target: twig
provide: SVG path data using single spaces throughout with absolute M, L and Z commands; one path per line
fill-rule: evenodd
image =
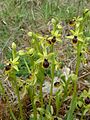
M 78 80 L 87 76 L 90 75 L 90 72 L 87 73 L 79 77 L 78 76 Z

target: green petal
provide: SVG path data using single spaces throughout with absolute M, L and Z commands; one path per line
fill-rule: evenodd
M 19 70 L 16 64 L 15 66 L 14 64 L 13 68 L 17 71 L 19 71 Z

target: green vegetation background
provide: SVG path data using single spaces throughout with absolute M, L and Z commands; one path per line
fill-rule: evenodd
M 73 18 L 74 17 L 79 15 L 83 13 L 84 8 L 89 8 L 90 4 L 90 1 L 88 0 L 0 0 L 0 53 L 2 53 L 5 59 L 6 58 L 10 58 L 11 56 L 11 50 L 10 48 L 13 41 L 17 44 L 19 48 L 27 46 L 27 45 L 29 41 L 27 34 L 28 31 L 36 31 L 45 30 L 46 28 L 46 24 L 50 21 L 52 17 L 55 17 L 61 20 L 66 21 Z M 0 67 L 1 68 L 3 68 L 3 66 L 1 56 L 0 57 L 0 62 L 1 60 Z

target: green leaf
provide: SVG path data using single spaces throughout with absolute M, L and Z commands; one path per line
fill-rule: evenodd
M 74 36 L 73 35 L 71 36 L 66 36 L 67 39 L 73 39 Z
M 52 23 L 55 24 L 56 24 L 56 21 L 53 17 L 52 19 Z
M 76 33 L 72 30 L 69 31 L 74 35 Z
M 24 50 L 19 50 L 18 52 L 20 56 L 26 55 L 25 54 Z
M 49 53 L 47 56 L 48 59 L 51 60 L 52 60 L 55 54 L 53 53 Z
M 59 31 L 57 29 L 54 33 L 54 37 L 55 35 L 57 37 L 59 33 Z
M 13 68 L 17 71 L 19 71 L 19 70 L 16 64 L 15 66 L 14 64 Z
M 39 51 L 38 56 L 41 58 L 43 58 L 43 53 L 42 55 Z
M 82 107 L 83 103 L 82 101 L 78 101 L 78 103 L 77 103 L 79 107 Z
M 90 109 L 90 105 L 88 109 L 87 107 L 84 111 L 83 114 L 84 116 Z
M 70 106 L 70 108 L 67 115 L 67 119 L 65 120 L 73 120 L 73 114 L 76 107 L 77 98 L 76 94 L 73 94 L 73 96 Z
M 38 64 L 42 62 L 43 60 L 43 58 L 38 59 L 35 63 L 36 64 Z
M 34 49 L 32 48 L 28 50 L 27 53 L 28 54 L 32 54 L 34 51 Z
M 12 62 L 12 63 L 16 63 L 18 61 L 19 57 L 18 55 Z
M 62 26 L 59 24 L 57 25 L 58 29 L 62 29 Z

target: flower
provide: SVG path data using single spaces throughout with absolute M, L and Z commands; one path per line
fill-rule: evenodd
M 90 104 L 90 98 L 88 96 L 85 100 L 86 105 L 87 104 Z
M 5 67 L 5 71 L 9 71 L 11 68 L 11 64 L 10 63 Z
M 12 66 L 12 68 L 16 70 L 16 71 L 20 71 L 19 70 L 17 65 L 19 64 L 18 59 L 19 61 L 19 56 L 18 56 L 12 60 L 11 58 L 10 61 L 10 62 Z
M 74 39 L 73 37 L 72 41 L 75 45 L 78 41 L 78 40 L 77 36 L 74 36 Z
M 70 19 L 69 24 L 70 26 L 74 26 L 75 24 L 75 19 L 71 20 Z
M 49 66 L 49 64 L 48 59 L 44 59 L 43 66 L 44 68 L 48 68 Z
M 65 37 L 72 40 L 72 43 L 76 44 L 78 41 L 83 43 L 83 37 L 82 39 L 83 33 L 81 32 L 78 31 L 80 30 L 77 30 L 73 31 L 75 30 L 71 30 L 69 31 L 73 34 L 69 36 L 67 36 Z
M 51 40 L 52 43 L 55 43 L 56 41 L 56 37 L 54 36 Z

